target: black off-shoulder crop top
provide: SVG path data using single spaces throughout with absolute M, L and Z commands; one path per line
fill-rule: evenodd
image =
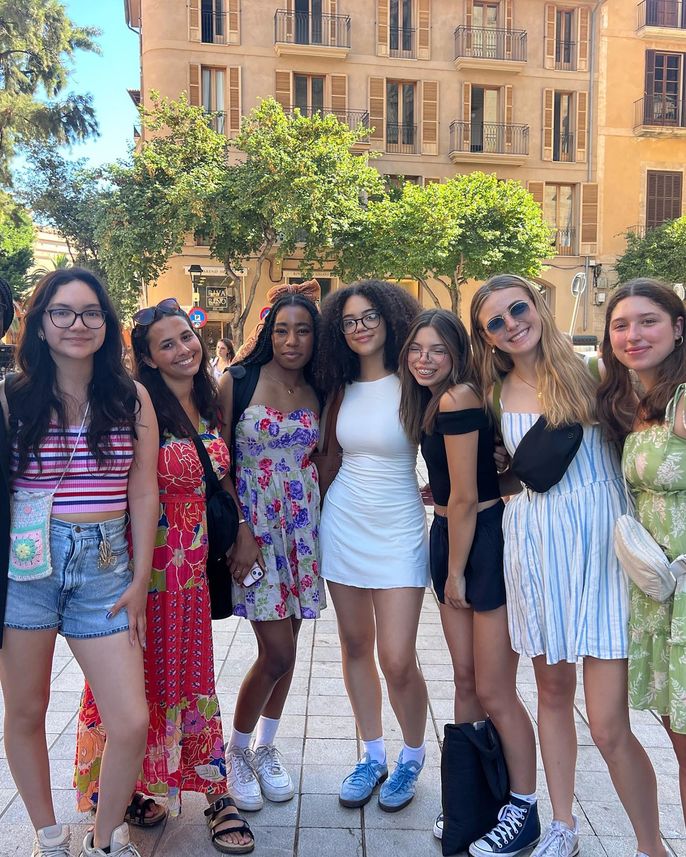
M 443 506 L 447 505 L 450 494 L 450 478 L 444 440 L 444 435 L 452 435 L 465 434 L 478 431 L 477 478 L 478 502 L 484 502 L 499 498 L 500 492 L 495 462 L 493 457 L 494 447 L 494 430 L 493 425 L 486 412 L 478 407 L 463 410 L 438 413 L 433 433 L 429 435 L 423 435 L 421 441 L 421 451 L 427 465 L 430 485 L 435 503 Z

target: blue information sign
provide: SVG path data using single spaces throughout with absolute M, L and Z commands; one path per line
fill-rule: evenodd
M 195 328 L 203 328 L 207 322 L 207 313 L 202 307 L 194 307 L 189 311 L 188 315 L 191 322 Z

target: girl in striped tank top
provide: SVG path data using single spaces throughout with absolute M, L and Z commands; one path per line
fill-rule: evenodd
M 40 282 L 30 300 L 18 352 L 19 373 L 0 386 L 0 400 L 12 440 L 11 474 L 13 491 L 29 495 L 55 491 L 49 524 L 50 564 L 46 575 L 9 580 L 0 673 L 5 706 L 5 745 L 11 771 L 36 831 L 33 857 L 69 857 L 69 826 L 56 823 L 50 787 L 50 771 L 44 731 L 53 654 L 57 633 L 63 634 L 95 693 L 108 733 L 107 752 L 102 761 L 101 792 L 93 830 L 86 835 L 81 852 L 84 857 L 138 856 L 123 819 L 143 759 L 148 721 L 143 668 L 147 592 L 158 511 L 156 471 L 157 423 L 147 391 L 129 379 L 122 365 L 122 337 L 114 308 L 99 280 L 89 271 L 75 268 L 48 273 Z M 131 517 L 132 563 L 126 538 L 127 510 Z
M 606 762 L 619 797 L 629 817 L 638 841 L 639 855 L 667 857 L 660 840 L 655 775 L 649 759 L 630 729 L 627 699 L 628 604 L 626 581 L 613 550 L 614 520 L 626 510 L 617 449 L 607 441 L 596 421 L 596 382 L 555 325 L 553 317 L 537 289 L 521 277 L 502 275 L 492 278 L 476 292 L 470 308 L 473 346 L 484 390 L 491 389 L 496 411 L 502 413 L 501 430 L 510 457 L 542 413 L 551 427 L 580 423 L 584 429 L 581 445 L 560 481 L 543 494 L 527 490 L 510 500 L 504 513 L 505 565 L 509 630 L 514 651 L 532 658 L 538 693 L 538 730 L 554 821 L 530 857 L 571 857 L 579 853 L 578 822 L 572 813 L 577 745 L 574 718 L 577 660 L 582 658 L 586 708 L 592 736 Z

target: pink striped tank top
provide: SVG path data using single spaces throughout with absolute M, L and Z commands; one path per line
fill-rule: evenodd
M 54 497 L 52 510 L 54 515 L 100 513 L 125 511 L 127 507 L 127 492 L 129 471 L 133 460 L 133 438 L 128 431 L 115 429 L 111 433 L 107 461 L 100 467 L 89 449 L 85 430 L 79 440 L 69 468 Z M 12 484 L 13 490 L 38 491 L 53 490 L 67 464 L 79 432 L 79 426 L 69 426 L 65 432 L 55 424 L 51 424 L 48 433 L 41 446 L 41 471 L 34 456 L 30 455 L 25 472 L 17 476 L 18 458 L 16 443 L 12 447 L 11 466 L 13 477 Z

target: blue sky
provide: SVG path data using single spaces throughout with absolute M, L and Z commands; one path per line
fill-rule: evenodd
M 139 87 L 139 44 L 137 35 L 126 27 L 123 0 L 63 0 L 71 18 L 78 24 L 95 26 L 101 29 L 102 34 L 98 40 L 102 53 L 98 55 L 84 52 L 77 53 L 69 88 L 80 94 L 91 92 L 102 136 L 69 148 L 66 153 L 75 158 L 86 157 L 93 166 L 126 157 L 133 140 L 133 126 L 139 119 L 126 89 Z

